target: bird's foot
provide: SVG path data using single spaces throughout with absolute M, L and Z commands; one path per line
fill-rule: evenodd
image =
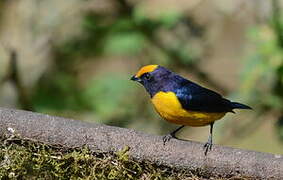
M 205 143 L 203 147 L 204 148 L 204 152 L 205 156 L 207 155 L 208 151 L 211 151 L 212 149 L 212 144 L 213 146 L 212 142 L 209 142 L 209 141 Z
M 171 138 L 175 137 L 171 134 L 166 134 L 168 135 L 163 136 L 163 143 L 164 145 L 171 140 Z

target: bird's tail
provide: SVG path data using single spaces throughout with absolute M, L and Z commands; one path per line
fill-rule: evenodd
M 233 110 L 234 109 L 252 109 L 252 108 L 246 105 L 239 103 L 235 102 L 231 102 Z

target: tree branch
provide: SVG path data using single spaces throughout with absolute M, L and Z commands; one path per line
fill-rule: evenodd
M 212 149 L 207 156 L 204 156 L 203 147 L 203 143 L 173 139 L 164 146 L 161 136 L 155 136 L 127 129 L 83 122 L 46 115 L 24 111 L 0 108 L 0 136 L 8 136 L 14 133 L 23 138 L 28 138 L 54 145 L 59 144 L 65 147 L 71 148 L 76 147 L 88 146 L 92 151 L 107 152 L 117 151 L 126 146 L 130 146 L 130 156 L 139 161 L 149 161 L 156 164 L 174 167 L 178 169 L 195 172 L 204 177 L 227 177 L 238 176 L 256 179 L 283 179 L 283 156 L 231 148 L 214 145 Z

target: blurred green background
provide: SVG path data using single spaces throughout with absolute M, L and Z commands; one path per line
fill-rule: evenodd
M 140 1 L 134 0 L 50 0 L 46 1 L 34 0 L 20 0 L 16 1 L 0 0 L 0 106 L 9 107 L 35 111 L 92 122 L 130 128 L 153 134 L 166 134 L 177 127 L 162 120 L 155 112 L 144 89 L 128 79 L 142 66 L 149 64 L 160 64 L 202 85 L 217 91 L 229 98 L 252 106 L 254 111 L 237 111 L 237 114 L 228 114 L 223 120 L 216 122 L 214 134 L 215 143 L 241 148 L 283 154 L 283 28 L 282 1 L 276 0 L 267 1 L 263 0 L 217 0 L 213 1 L 195 0 L 144 0 Z M 209 127 L 195 128 L 188 127 L 178 134 L 178 137 L 206 142 Z

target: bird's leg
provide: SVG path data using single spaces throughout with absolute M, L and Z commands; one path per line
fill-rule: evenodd
M 204 147 L 205 153 L 204 151 L 206 157 L 208 150 L 211 150 L 212 148 L 212 138 L 213 128 L 214 122 L 210 124 L 210 132 L 208 140 L 205 144 Z
M 184 127 L 186 125 L 183 125 L 179 127 L 169 134 L 164 136 L 163 139 L 164 146 L 166 143 L 167 142 L 172 138 L 176 138 L 175 135 L 178 131 Z

